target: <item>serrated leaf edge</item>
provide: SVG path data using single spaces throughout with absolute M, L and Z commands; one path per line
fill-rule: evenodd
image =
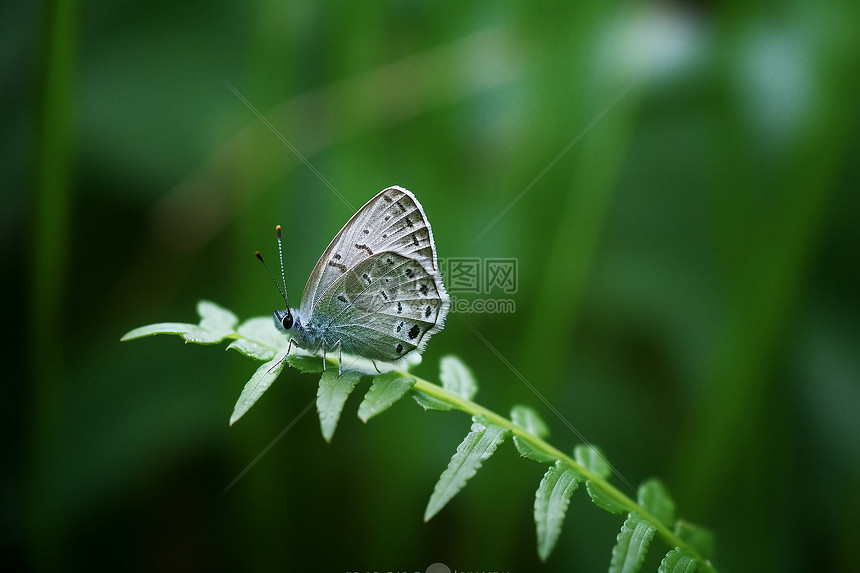
M 483 462 L 490 458 L 509 433 L 509 430 L 494 424 L 485 423 L 475 420 L 472 425 L 470 431 L 457 448 L 448 465 L 437 481 L 425 511 L 424 522 L 428 521 L 440 511 L 452 499 L 463 489 L 470 479 L 476 475 L 478 470 L 483 467 Z M 484 446 L 478 457 L 471 465 L 466 465 L 470 460 L 470 455 L 480 444 L 485 441 Z M 483 440 L 489 432 L 492 432 L 489 440 Z

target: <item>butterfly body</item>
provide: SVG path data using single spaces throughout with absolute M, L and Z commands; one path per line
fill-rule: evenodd
M 450 299 L 444 287 L 438 267 L 432 231 L 420 203 L 408 190 L 395 186 L 382 191 L 364 205 L 347 223 L 335 237 L 316 264 L 303 294 L 300 307 L 274 311 L 275 326 L 292 337 L 294 343 L 309 352 L 324 355 L 334 351 L 374 360 L 397 363 L 423 351 L 430 337 L 442 329 L 450 306 Z

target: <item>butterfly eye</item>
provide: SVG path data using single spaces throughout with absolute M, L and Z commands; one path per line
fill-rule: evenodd
M 282 326 L 285 330 L 289 330 L 292 327 L 293 323 L 293 319 L 292 315 L 288 311 L 283 317 L 281 321 Z
M 294 324 L 294 320 L 291 312 L 287 309 L 288 310 L 275 310 L 273 316 L 275 323 L 276 328 L 285 330 L 289 330 Z

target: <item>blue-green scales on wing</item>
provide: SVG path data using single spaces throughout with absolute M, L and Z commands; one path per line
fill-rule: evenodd
M 450 299 L 444 287 L 438 265 L 432 231 L 423 209 L 412 193 L 394 185 L 382 191 L 360 208 L 335 237 L 319 259 L 308 281 L 299 307 L 274 311 L 276 327 L 291 337 L 292 342 L 312 353 L 325 355 L 334 351 L 385 362 L 400 362 L 414 353 L 422 353 L 432 335 L 441 330 L 450 307 Z

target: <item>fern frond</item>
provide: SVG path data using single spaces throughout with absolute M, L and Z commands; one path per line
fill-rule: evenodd
M 589 496 L 597 506 L 611 513 L 628 514 L 613 549 L 610 571 L 629 572 L 638 570 L 652 538 L 657 534 L 671 548 L 662 561 L 660 570 L 673 573 L 716 572 L 709 560 L 713 556 L 714 540 L 711 531 L 674 518 L 675 504 L 659 480 L 648 480 L 639 487 L 636 502 L 608 482 L 613 470 L 603 454 L 591 444 L 578 444 L 570 456 L 546 442 L 548 427 L 533 409 L 519 405 L 514 407 L 508 419 L 472 401 L 477 391 L 477 384 L 471 371 L 457 356 L 445 356 L 440 363 L 440 386 L 407 372 L 391 371 L 375 377 L 359 408 L 358 415 L 365 422 L 410 393 L 423 408 L 437 410 L 459 410 L 472 415 L 472 427 L 437 482 L 425 512 L 425 521 L 433 517 L 461 490 L 510 434 L 520 456 L 533 461 L 553 464 L 547 471 L 535 495 L 535 515 L 539 557 L 546 559 L 557 542 L 569 502 L 579 483 L 584 481 Z M 202 301 L 196 306 L 201 319 L 198 324 L 162 323 L 134 329 L 122 337 L 123 341 L 161 334 L 180 335 L 187 343 L 210 344 L 232 339 L 228 347 L 263 363 L 244 386 L 230 419 L 231 425 L 251 408 L 287 365 L 309 373 L 320 373 L 324 361 L 297 349 L 288 354 L 288 339 L 275 330 L 270 318 L 253 318 L 241 324 L 233 313 L 207 301 Z M 322 375 L 317 396 L 317 405 L 323 437 L 330 442 L 347 398 L 365 373 L 347 369 L 338 377 L 339 364 L 332 356 L 327 356 L 328 367 Z

